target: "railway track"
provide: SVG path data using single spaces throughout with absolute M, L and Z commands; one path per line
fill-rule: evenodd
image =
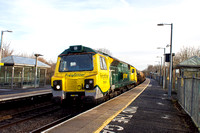
M 38 133 L 43 131 L 53 126 L 63 122 L 74 116 L 75 115 L 70 115 L 72 114 L 68 115 L 64 117 L 50 123 L 36 129 L 30 132 L 31 133 Z
M 59 119 L 45 125 L 34 130 L 30 131 L 30 133 L 39 133 L 54 126 L 59 124 L 77 115 L 87 110 L 92 108 L 93 107 L 95 106 L 88 107 L 88 106 L 84 109 L 82 110 L 84 111 L 73 112 L 75 113 L 70 114 Z M 112 96 L 111 95 L 109 99 L 107 99 L 107 100 L 111 99 L 121 94 L 122 93 L 126 92 L 127 90 L 128 92 L 128 89 L 124 89 L 122 92 L 118 91 L 113 93 Z
M 22 122 L 24 122 L 34 118 L 37 117 L 53 112 L 57 111 L 58 110 L 62 108 L 59 106 L 55 106 L 55 105 L 51 103 L 47 105 L 45 105 L 31 109 L 19 112 L 13 113 L 15 114 L 10 114 L 5 116 L 1 116 L 0 119 L 0 129 L 7 127 L 9 127 L 13 125 L 18 124 Z
M 49 104 L 45 103 L 45 106 L 43 102 L 41 105 L 37 105 L 37 107 L 32 106 L 27 109 L 24 110 L 22 109 L 21 108 L 19 112 L 17 108 L 15 112 L 12 111 L 16 109 L 14 109 L 11 111 L 8 110 L 8 112 L 4 111 L 4 113 L 0 115 L 0 131 L 1 133 L 14 132 L 31 132 L 35 133 L 36 132 L 40 132 L 50 127 L 60 123 L 87 110 L 92 107 L 76 105 L 70 105 L 70 107 L 62 107 L 59 105 L 54 104 L 50 102 L 48 103 Z
M 67 108 L 52 103 L 52 102 L 48 102 L 46 103 L 42 103 L 36 107 L 37 106 L 32 106 L 28 109 L 22 110 L 12 113 L 5 113 L 5 115 L 0 115 L 0 131 L 1 133 L 12 132 L 30 132 L 35 133 L 43 131 L 49 128 L 75 116 L 93 107 L 94 106 L 83 106 L 78 104 L 70 103 Z M 112 94 L 109 99 L 110 99 L 128 90 L 123 90 L 123 92 L 116 92 Z

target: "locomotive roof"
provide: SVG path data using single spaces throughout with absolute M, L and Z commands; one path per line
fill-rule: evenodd
M 64 55 L 67 55 L 73 53 L 91 53 L 95 54 L 98 52 L 94 50 L 88 47 L 87 47 L 80 45 L 73 45 L 75 46 L 70 46 L 69 48 L 65 50 L 59 55 L 60 57 Z
M 115 60 L 119 61 L 119 62 L 127 64 L 131 66 L 133 66 L 123 61 L 118 60 L 118 59 L 107 54 L 103 52 L 95 50 L 91 48 L 80 45 L 74 45 L 72 46 L 71 46 L 67 49 L 62 52 L 59 56 L 60 57 L 64 56 L 65 55 L 76 53 L 88 53 L 97 54 L 98 53 L 109 57 L 114 59 Z

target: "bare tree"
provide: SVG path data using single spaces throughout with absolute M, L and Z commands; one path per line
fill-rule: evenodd
M 160 65 L 154 65 L 156 66 L 151 65 L 147 65 L 149 66 L 144 70 L 143 71 L 147 77 L 148 76 L 151 74 L 149 73 L 158 73 L 160 70 Z
M 52 66 L 50 67 L 52 68 L 48 68 L 47 71 L 47 77 L 46 78 L 47 84 L 51 84 L 51 78 L 54 74 L 56 66 L 56 63 L 52 61 L 48 61 L 48 65 Z
M 111 51 L 105 48 L 100 48 L 96 50 L 99 51 L 109 55 L 112 55 L 112 53 L 110 52 Z
M 185 47 L 181 48 L 180 52 L 176 53 L 176 55 L 175 55 L 173 64 L 176 65 L 183 61 L 188 59 L 189 58 L 193 56 L 198 56 L 199 58 L 200 54 L 200 47 L 196 48 L 194 47 Z
M 30 58 L 34 58 L 34 54 L 33 53 L 29 55 L 30 54 L 24 53 L 20 53 L 16 54 L 17 56 Z
M 11 56 L 13 54 L 14 50 L 10 48 L 10 42 L 9 44 L 5 43 L 6 44 L 3 44 L 2 51 L 1 55 L 2 53 L 2 58 L 9 56 Z

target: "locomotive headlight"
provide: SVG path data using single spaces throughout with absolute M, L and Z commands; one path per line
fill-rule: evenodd
M 89 83 L 92 84 L 93 82 L 93 80 L 89 80 Z
M 60 85 L 56 85 L 56 89 L 59 90 L 61 88 Z
M 85 83 L 84 88 L 88 90 L 90 90 L 94 89 L 94 80 L 92 79 L 85 79 Z
M 89 84 L 86 84 L 86 89 L 89 89 Z
M 53 89 L 58 91 L 62 90 L 62 80 L 54 80 L 53 83 L 53 88 L 52 86 Z

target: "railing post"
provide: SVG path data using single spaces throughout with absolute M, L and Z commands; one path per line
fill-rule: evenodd
M 21 79 L 21 88 L 23 88 L 24 78 L 24 67 L 22 68 Z
M 195 76 L 193 75 L 192 81 L 192 85 L 191 98 L 191 118 L 193 115 L 193 105 L 194 91 L 194 84 Z
M 47 69 L 45 69 L 44 80 L 44 86 L 46 86 L 46 81 Z
M 12 71 L 11 84 L 11 89 L 13 89 L 14 83 L 14 66 L 12 66 Z
M 196 80 L 198 81 L 198 85 L 196 86 L 198 86 L 197 93 L 197 98 L 200 99 L 200 94 L 199 96 L 200 91 L 199 87 L 200 89 L 200 80 L 199 82 L 200 79 Z M 200 132 L 200 119 L 198 118 L 200 118 L 198 114 L 197 116 L 197 121 L 199 130 Z M 197 112 L 200 112 L 200 108 L 198 106 Z M 200 103 L 199 102 L 200 100 L 197 100 L 197 105 L 199 105 Z
M 184 81 L 183 86 L 184 92 L 183 96 L 184 94 L 184 108 L 186 108 L 186 97 L 185 95 L 186 91 L 185 93 L 186 89 L 186 87 L 185 80 L 186 82 L 186 77 L 184 75 Z
M 180 77 L 177 77 L 177 92 L 178 100 L 180 103 L 181 104 L 182 104 L 181 93 L 182 95 L 181 90 L 181 82 Z

